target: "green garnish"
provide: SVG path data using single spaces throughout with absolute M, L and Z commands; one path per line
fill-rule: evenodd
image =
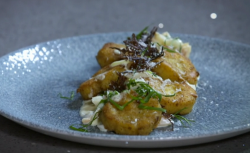
M 160 46 L 161 46 L 167 51 L 171 53 L 176 53 L 176 51 L 163 46 L 158 43 L 156 43 Z
M 133 99 L 139 101 L 140 103 L 139 108 L 145 109 L 158 110 L 164 112 L 166 112 L 166 110 L 162 108 L 150 107 L 143 105 L 143 104 L 147 103 L 150 99 L 151 98 L 158 98 L 159 101 L 161 101 L 162 97 L 162 94 L 156 91 L 151 87 L 147 83 L 138 81 L 137 82 L 134 80 L 130 79 L 128 85 L 129 90 L 130 88 L 130 86 L 134 86 L 138 85 L 138 86 L 135 90 L 138 95 L 137 97 L 133 97 Z M 163 95 L 163 96 L 167 97 L 171 97 L 175 95 L 175 94 L 171 95 Z M 145 97 L 144 99 L 140 97 Z
M 72 92 L 69 93 L 71 93 L 70 97 L 61 96 L 63 95 L 61 93 L 57 94 L 61 97 L 60 98 L 72 100 L 74 99 L 75 93 L 73 90 Z
M 180 52 L 181 54 L 182 50 L 182 45 L 180 45 L 179 53 Z
M 103 103 L 104 103 L 104 104 L 108 102 L 112 103 L 117 109 L 122 110 L 130 103 L 134 101 L 132 100 L 130 101 L 121 106 L 122 105 L 120 105 L 116 102 L 113 100 L 112 101 L 112 97 L 120 93 L 116 91 L 109 91 L 107 94 L 107 98 L 106 99 L 102 99 L 100 103 L 98 104 Z
M 149 70 L 146 70 L 147 73 L 148 71 L 148 73 L 153 75 L 151 76 L 157 77 L 156 73 Z
M 69 127 L 71 130 L 83 132 L 88 132 L 88 130 L 86 129 L 87 128 L 82 125 L 80 126 L 83 126 L 78 128 L 73 125 L 72 125 Z
M 173 116 L 173 117 L 178 119 L 179 121 L 180 119 L 181 124 L 185 126 L 185 125 L 183 121 L 187 122 L 190 126 L 192 124 L 189 122 L 196 122 L 192 120 L 190 120 L 180 115 L 177 115 L 177 114 L 186 109 L 188 109 L 186 107 L 182 109 L 177 112 L 171 116 Z
M 135 90 L 135 92 L 139 95 L 135 97 L 133 96 L 131 96 L 132 98 L 133 99 L 127 102 L 123 105 L 120 105 L 112 99 L 112 97 L 120 93 L 117 91 L 110 91 L 106 92 L 107 97 L 106 99 L 102 99 L 100 103 L 105 103 L 109 102 L 114 105 L 117 109 L 122 110 L 129 104 L 133 102 L 133 101 L 137 101 L 140 102 L 138 108 L 144 109 L 155 110 L 159 111 L 166 112 L 166 110 L 162 108 L 152 107 L 143 105 L 146 104 L 150 99 L 151 98 L 158 98 L 159 102 L 160 100 L 161 102 L 162 96 L 169 97 L 175 96 L 175 94 L 171 95 L 163 95 L 160 93 L 159 93 L 156 91 L 146 83 L 144 82 L 136 81 L 133 79 L 129 79 L 129 82 L 126 84 L 129 91 L 131 87 L 138 86 Z M 143 97 L 145 98 L 142 98 Z
M 135 91 L 139 94 L 138 97 L 142 97 L 145 96 L 150 93 L 150 95 L 151 93 L 153 98 L 154 98 L 158 97 L 159 99 L 159 101 L 161 101 L 161 97 L 163 96 L 167 97 L 171 97 L 175 96 L 175 94 L 169 95 L 163 95 L 160 93 L 156 91 L 148 84 L 144 82 L 138 81 L 133 80 L 135 79 L 129 79 L 129 82 L 127 84 L 128 89 L 130 89 L 131 85 L 132 87 L 138 85 L 140 86 L 138 87 L 137 87 Z
M 139 81 L 135 81 L 134 79 L 129 79 L 129 82 L 127 84 L 128 89 L 132 88 L 130 87 L 138 86 L 135 90 L 138 95 L 137 97 L 132 96 L 132 99 L 140 102 L 139 107 L 140 108 L 145 109 L 156 110 L 164 112 L 166 112 L 166 110 L 162 108 L 151 107 L 143 105 L 143 104 L 147 103 L 150 99 L 151 98 L 158 98 L 159 102 L 160 100 L 161 102 L 162 96 L 169 97 L 175 96 L 175 94 L 171 95 L 163 95 L 160 93 L 156 91 L 151 87 L 147 83 Z M 143 96 L 144 98 L 144 99 L 142 98 Z
M 166 111 L 164 108 L 160 108 L 147 106 L 140 104 L 138 107 L 142 109 L 155 110 L 163 112 L 167 112 Z
M 141 56 L 144 56 L 148 49 L 149 48 L 144 48 L 146 49 L 142 51 Z
M 143 34 L 147 32 L 148 26 L 146 27 L 136 35 L 136 39 L 138 40 L 141 39 Z
M 91 126 L 91 125 L 95 119 L 96 120 L 98 117 L 98 115 L 97 115 L 99 112 L 100 111 L 96 112 L 94 116 L 91 121 L 87 124 L 83 124 L 79 125 L 82 126 L 78 128 L 73 125 L 72 124 L 69 128 L 72 130 L 83 132 L 88 132 L 87 127 Z

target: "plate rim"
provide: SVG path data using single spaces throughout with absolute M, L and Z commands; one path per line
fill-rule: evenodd
M 78 133 L 80 132 L 74 131 L 73 132 L 74 134 L 69 135 L 67 132 L 63 131 L 54 131 L 40 125 L 38 127 L 32 126 L 27 122 L 19 122 L 19 121 L 12 118 L 12 119 L 5 116 L 4 117 L 13 121 L 16 123 L 29 129 L 40 133 L 48 136 L 52 136 L 61 139 L 73 142 L 78 142 L 91 145 L 102 146 L 110 147 L 123 148 L 161 148 L 176 147 L 185 146 L 196 145 L 211 142 L 217 141 L 228 138 L 236 136 L 250 131 L 250 127 L 245 129 L 237 130 L 236 129 L 229 131 L 221 133 L 206 134 L 206 135 L 192 137 L 170 138 L 165 138 L 167 139 L 161 138 L 162 139 L 157 138 L 153 140 L 151 139 L 147 139 L 139 140 L 124 138 L 126 139 L 120 139 L 105 137 L 94 137 L 90 135 L 82 135 Z M 124 136 L 122 134 L 121 136 L 122 138 Z M 96 142 L 94 141 L 98 141 L 98 145 Z M 185 142 L 185 145 L 181 144 Z M 127 145 L 130 144 L 131 141 L 131 145 Z M 164 143 L 164 145 L 161 144 Z

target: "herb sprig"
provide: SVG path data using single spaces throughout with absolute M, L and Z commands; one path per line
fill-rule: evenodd
M 60 98 L 64 99 L 73 100 L 75 95 L 75 92 L 73 91 L 69 92 L 71 93 L 70 97 L 62 96 L 62 94 L 61 93 L 57 94 L 61 97 Z
M 94 120 L 96 120 L 98 118 L 99 110 L 98 113 L 97 111 L 91 121 L 87 124 L 80 124 L 81 127 L 75 127 L 75 125 L 72 125 L 69 127 L 71 130 L 83 132 L 88 132 L 87 127 L 91 126 Z
M 107 98 L 106 99 L 102 99 L 100 103 L 104 103 L 104 104 L 108 102 L 112 103 L 117 109 L 122 110 L 130 103 L 134 101 L 132 100 L 131 100 L 123 105 L 119 105 L 118 103 L 113 100 L 112 101 L 112 97 L 120 93 L 116 91 L 108 91 L 107 94 Z
M 137 40 L 141 39 L 143 34 L 147 33 L 148 27 L 147 25 L 145 28 L 136 35 L 136 38 Z
M 133 97 L 131 98 L 140 102 L 140 103 L 138 107 L 142 109 L 158 110 L 159 111 L 166 112 L 166 110 L 162 108 L 151 107 L 143 105 L 146 104 L 148 101 L 149 103 L 150 98 L 157 98 L 160 102 L 162 98 L 162 96 L 169 97 L 175 96 L 175 94 L 169 95 L 163 95 L 155 90 L 148 84 L 144 82 L 138 81 L 133 80 L 135 79 L 130 79 L 127 85 L 129 90 L 132 87 L 137 86 L 137 88 L 135 90 L 138 95 L 137 97 Z M 142 98 L 143 97 L 145 98 Z
M 164 52 L 163 49 L 171 53 L 176 53 L 177 51 L 171 49 L 163 46 L 157 43 L 161 48 L 160 53 L 157 48 L 152 45 L 152 39 L 157 29 L 156 27 L 152 29 L 150 33 L 148 33 L 148 26 L 141 31 L 136 35 L 134 33 L 131 38 L 129 37 L 124 42 L 126 48 L 122 48 L 110 47 L 116 49 L 122 52 L 122 58 L 127 59 L 135 63 L 131 65 L 130 70 L 140 72 L 145 71 L 149 71 L 153 67 L 148 66 L 149 62 L 159 57 L 164 56 Z M 120 82 L 115 83 L 110 87 L 112 91 L 106 91 L 104 95 L 106 95 L 106 99 L 102 99 L 98 105 L 103 104 L 109 102 L 119 110 L 123 110 L 126 106 L 135 101 L 139 103 L 138 108 L 142 109 L 155 110 L 163 112 L 163 114 L 167 114 L 166 109 L 162 108 L 146 106 L 145 104 L 148 103 L 151 98 L 155 98 L 161 102 L 162 96 L 169 97 L 175 96 L 175 93 L 171 95 L 163 95 L 155 90 L 146 83 L 141 81 L 137 81 L 133 79 L 129 79 L 127 84 L 123 84 L 130 90 L 134 86 L 133 90 L 138 94 L 135 96 L 131 96 L 131 100 L 122 105 L 120 105 L 111 98 L 120 93 L 116 90 L 122 91 L 125 87 L 120 85 L 122 84 L 120 83 L 125 82 L 124 78 L 120 76 Z M 94 116 L 91 121 L 87 124 L 82 124 L 79 128 L 72 125 L 69 128 L 72 130 L 83 132 L 88 132 L 87 127 L 91 126 L 94 120 L 96 120 L 100 111 L 99 111 L 94 114 Z M 184 108 L 174 114 L 170 114 L 170 119 L 173 118 L 180 120 L 181 124 L 184 125 L 184 121 L 191 125 L 190 121 L 191 122 L 195 122 L 177 114 L 187 108 Z M 74 92 L 71 92 L 71 97 L 66 97 L 59 94 L 61 98 L 72 100 L 74 99 Z M 158 62 L 156 65 L 160 64 L 162 62 Z M 153 72 L 152 75 L 156 75 Z
M 176 53 L 176 51 L 163 46 L 158 43 L 156 44 L 162 47 L 162 48 L 171 53 Z
M 180 120 L 181 124 L 185 126 L 186 127 L 184 123 L 184 121 L 188 123 L 190 125 L 192 124 L 189 122 L 196 122 L 192 120 L 190 120 L 180 115 L 178 115 L 180 112 L 188 108 L 186 108 L 186 107 L 182 109 L 177 112 L 176 113 L 171 115 L 173 119 L 174 118 L 175 118 L 179 120 Z

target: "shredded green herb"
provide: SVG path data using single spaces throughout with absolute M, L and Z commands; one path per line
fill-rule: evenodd
M 144 48 L 146 49 L 142 51 L 141 56 L 144 56 L 148 49 L 149 48 Z
M 83 126 L 78 128 L 76 127 L 74 126 L 76 125 L 72 125 L 69 127 L 71 130 L 83 132 L 88 132 L 88 130 L 86 129 L 87 128 L 82 125 L 79 126 Z
M 70 97 L 62 96 L 62 94 L 61 93 L 57 94 L 61 97 L 59 98 L 66 99 L 73 100 L 75 95 L 75 92 L 73 91 L 69 92 L 71 93 Z
M 107 94 L 107 98 L 100 101 L 102 102 L 99 103 L 105 103 L 109 102 L 114 105 L 117 109 L 122 110 L 129 104 L 134 101 L 136 101 L 140 102 L 139 106 L 138 107 L 142 109 L 156 110 L 159 111 L 166 112 L 166 110 L 162 108 L 152 107 L 147 106 L 143 105 L 146 104 L 150 99 L 151 98 L 158 98 L 159 102 L 160 100 L 161 102 L 162 96 L 169 97 L 175 96 L 175 94 L 171 95 L 163 95 L 160 93 L 159 93 L 156 91 L 146 83 L 144 82 L 136 81 L 133 79 L 129 79 L 129 81 L 127 84 L 128 89 L 129 89 L 130 91 L 131 87 L 138 86 L 135 90 L 138 95 L 137 97 L 131 96 L 132 98 L 133 99 L 127 102 L 123 105 L 120 105 L 116 102 L 112 100 L 112 97 L 120 93 L 116 91 L 109 91 L 105 94 Z M 143 97 L 145 98 L 142 98 Z
M 156 77 L 157 76 L 156 73 L 149 70 L 146 70 L 146 72 L 149 72 L 147 73 L 152 74 L 152 76 Z
M 180 52 L 181 54 L 182 50 L 182 45 L 180 45 L 179 53 Z
M 172 117 L 177 119 L 180 120 L 181 124 L 185 126 L 186 127 L 183 121 L 187 122 L 190 126 L 192 124 L 189 122 L 196 122 L 192 120 L 190 120 L 180 115 L 176 115 L 178 114 L 182 111 L 188 108 L 185 108 L 187 107 L 184 108 L 180 110 L 171 116 L 174 116 Z
M 141 39 L 143 34 L 147 33 L 148 26 L 146 27 L 136 35 L 136 39 L 138 40 Z
M 117 109 L 122 110 L 130 103 L 134 101 L 132 100 L 128 102 L 123 105 L 119 105 L 118 103 L 113 100 L 112 101 L 112 97 L 120 93 L 116 91 L 108 91 L 107 94 L 107 98 L 106 99 L 102 99 L 100 103 L 104 103 L 104 104 L 108 102 L 112 103 Z
M 181 124 L 185 126 L 184 121 L 191 125 L 190 122 L 195 122 L 177 114 L 187 108 L 182 109 L 174 114 L 167 114 L 166 109 L 162 108 L 146 106 L 145 104 L 147 104 L 151 98 L 155 98 L 161 102 L 162 96 L 167 97 L 172 97 L 176 95 L 175 93 L 171 95 L 163 95 L 152 88 L 148 83 L 131 79 L 128 80 L 128 83 L 125 84 L 126 78 L 120 74 L 117 82 L 112 82 L 107 91 L 105 91 L 103 95 L 105 95 L 107 99 L 102 99 L 98 105 L 103 104 L 109 102 L 115 107 L 120 110 L 123 110 L 126 106 L 135 101 L 139 103 L 138 108 L 142 109 L 155 110 L 163 112 L 163 114 L 166 114 L 170 117 L 167 119 L 175 118 L 180 120 Z M 150 71 L 152 67 L 150 67 L 149 62 L 159 57 L 164 56 L 164 50 L 165 50 L 171 53 L 176 53 L 178 50 L 171 49 L 163 46 L 158 43 L 156 44 L 162 47 L 160 53 L 151 41 L 158 28 L 154 27 L 149 34 L 148 32 L 148 26 L 141 31 L 136 35 L 132 33 L 132 37 L 128 37 L 128 39 L 124 41 L 126 48 L 121 48 L 111 47 L 112 49 L 116 49 L 122 52 L 122 59 L 127 59 L 134 62 L 130 66 L 129 70 L 135 72 L 139 72 L 146 71 L 156 77 L 156 73 Z M 132 99 L 124 104 L 120 105 L 112 99 L 112 97 L 127 89 L 129 90 L 134 86 L 133 90 L 136 92 L 137 96 L 131 96 Z M 96 120 L 100 111 L 99 111 L 94 114 L 92 120 L 87 124 L 76 125 L 81 127 L 76 127 L 74 124 L 69 127 L 72 130 L 83 132 L 88 132 L 87 127 L 91 126 L 94 120 Z M 74 99 L 74 92 L 72 91 L 70 97 L 65 97 L 59 94 L 61 98 L 72 100 Z M 174 38 L 175 41 L 180 38 Z M 180 53 L 182 48 L 182 46 L 180 46 Z M 158 62 L 156 65 L 160 64 L 162 62 Z M 163 43 L 166 44 L 166 39 Z
M 176 51 L 163 46 L 158 43 L 157 44 L 167 51 L 171 53 L 176 53 Z
M 97 111 L 91 121 L 87 124 L 81 124 L 77 126 L 81 126 L 79 127 L 75 127 L 75 125 L 72 125 L 69 127 L 71 130 L 83 132 L 88 132 L 87 127 L 91 126 L 94 120 L 95 120 L 99 117 L 98 116 L 99 110 L 98 113 Z
M 162 108 L 150 107 L 143 105 L 143 104 L 147 103 L 150 99 L 151 98 L 158 98 L 159 102 L 160 100 L 161 102 L 162 96 L 169 97 L 175 96 L 175 94 L 171 95 L 163 95 L 160 93 L 156 91 L 151 87 L 147 83 L 139 81 L 136 81 L 132 79 L 130 79 L 127 85 L 129 90 L 132 86 L 137 86 L 137 88 L 135 90 L 138 95 L 137 97 L 133 97 L 133 99 L 139 101 L 140 103 L 139 108 L 145 109 L 158 110 L 164 112 L 166 112 L 166 110 Z M 142 98 L 140 97 L 144 97 L 144 99 Z

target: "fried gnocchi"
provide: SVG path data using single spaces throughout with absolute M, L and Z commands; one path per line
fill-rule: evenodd
M 117 134 L 128 135 L 149 135 L 155 128 L 173 125 L 173 117 L 187 114 L 191 112 L 198 96 L 196 92 L 196 87 L 199 77 L 199 73 L 189 58 L 191 51 L 191 47 L 188 43 L 184 43 L 178 38 L 172 38 L 167 31 L 161 34 L 157 32 L 157 28 L 153 28 L 149 33 L 145 27 L 138 35 L 133 34 L 123 42 L 125 44 L 109 43 L 105 44 L 99 51 L 96 57 L 101 69 L 94 74 L 90 79 L 82 83 L 77 90 L 81 95 L 84 100 L 80 113 L 82 118 L 82 123 L 85 124 L 99 127 L 100 131 L 110 131 Z

